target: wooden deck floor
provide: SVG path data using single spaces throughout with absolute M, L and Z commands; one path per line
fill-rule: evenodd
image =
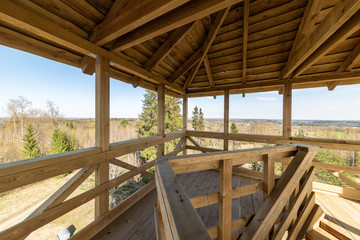
M 93 239 L 100 239 L 104 240 L 115 239 L 129 239 L 133 240 L 138 239 L 155 239 L 154 211 L 154 207 L 156 203 L 156 190 L 151 192 L 121 216 L 96 235 Z M 189 197 L 194 197 L 214 192 L 219 191 L 219 172 L 215 171 L 203 171 L 178 175 L 177 176 L 183 185 Z M 233 219 L 249 215 L 253 215 L 261 206 L 263 199 L 263 193 L 257 193 L 235 199 L 233 199 L 232 205 L 232 215 Z M 208 206 L 197 209 L 198 212 L 206 227 L 209 227 L 218 225 L 218 204 Z M 256 180 L 237 176 L 233 176 L 233 187 L 245 186 L 257 182 Z
M 350 239 L 360 240 L 360 202 L 354 201 L 324 193 L 316 192 L 316 203 L 320 205 L 323 210 L 325 215 L 324 219 L 330 221 L 330 225 L 335 228 Z

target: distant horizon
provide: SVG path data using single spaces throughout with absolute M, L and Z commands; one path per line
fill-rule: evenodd
M 340 120 L 322 119 L 292 119 L 292 121 L 319 121 L 338 122 L 360 122 L 360 120 L 348 120 L 344 119 Z M 278 121 L 282 121 L 282 119 L 275 119 L 267 118 L 269 119 L 263 118 L 229 118 L 229 120 L 234 120 L 232 121 L 241 120 L 263 120 Z M 95 118 L 93 117 L 67 117 L 63 118 L 60 119 L 64 120 L 95 120 Z M 112 117 L 109 119 L 126 119 L 135 120 L 140 118 L 128 117 Z M 224 119 L 222 118 L 203 118 L 206 120 L 214 120 L 219 121 Z M 9 117 L 0 117 L 0 119 L 9 119 Z M 191 121 L 190 117 L 187 121 Z

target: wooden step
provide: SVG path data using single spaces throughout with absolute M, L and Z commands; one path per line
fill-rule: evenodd
M 309 240 L 338 240 L 338 238 L 337 238 L 328 232 L 321 228 L 316 228 L 311 230 L 306 233 L 306 239 Z
M 344 240 L 351 240 L 354 239 L 349 237 L 351 237 L 347 230 L 335 223 L 326 219 L 322 219 L 320 222 L 320 227 L 338 238 Z

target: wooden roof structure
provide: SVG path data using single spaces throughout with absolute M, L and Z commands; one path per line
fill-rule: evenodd
M 25 51 L 76 67 L 81 68 L 84 73 L 93 74 L 95 69 L 95 56 L 102 56 L 111 60 L 110 77 L 155 91 L 158 84 L 165 84 L 167 94 L 178 97 L 187 94 L 191 97 L 195 96 L 224 94 L 224 90 L 229 90 L 231 94 L 236 93 L 270 91 L 277 90 L 282 94 L 284 82 L 292 82 L 292 89 L 326 86 L 331 90 L 338 85 L 360 83 L 360 2 L 356 0 L 222 0 L 144 0 L 140 1 L 122 0 L 80 0 L 76 1 L 32 0 L 28 1 L 16 0 L 2 0 L 0 8 L 0 44 Z

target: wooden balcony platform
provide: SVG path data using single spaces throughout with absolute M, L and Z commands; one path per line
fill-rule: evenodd
M 133 240 L 138 239 L 155 239 L 154 211 L 154 207 L 156 203 L 156 190 L 153 190 L 140 201 L 128 210 L 96 235 L 93 239 L 100 239 L 104 240 L 115 239 L 129 239 Z M 214 192 L 219 191 L 219 172 L 214 170 L 205 171 L 182 174 L 178 175 L 179 179 L 190 198 Z M 263 195 L 262 191 L 254 194 L 234 199 L 232 202 L 232 218 L 235 219 L 255 214 L 255 213 L 260 207 L 263 201 Z M 219 213 L 219 204 L 214 204 L 197 209 L 197 211 L 207 228 L 218 225 Z M 233 176 L 233 187 L 238 187 L 252 184 L 259 181 L 247 177 Z
M 347 199 L 340 197 L 318 192 L 316 192 L 316 203 L 321 207 L 325 214 L 324 219 L 320 222 L 321 227 L 326 229 L 329 232 L 341 239 L 345 239 L 360 240 L 360 202 Z

